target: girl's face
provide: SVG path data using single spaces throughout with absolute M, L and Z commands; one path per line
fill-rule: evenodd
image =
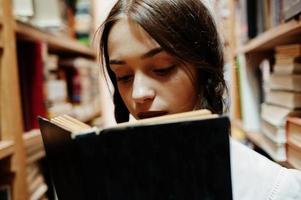
M 137 24 L 125 18 L 118 21 L 112 28 L 108 40 L 108 51 L 110 62 L 110 68 L 115 73 L 119 92 L 125 104 L 130 112 L 136 119 L 140 119 L 168 114 L 183 112 L 193 110 L 198 100 L 197 90 L 196 86 L 197 80 L 197 71 L 195 67 L 187 63 L 180 62 L 174 57 L 170 55 L 161 48 L 159 44 L 155 41 Z

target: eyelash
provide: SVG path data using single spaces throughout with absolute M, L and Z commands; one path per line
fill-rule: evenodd
M 158 76 L 163 76 L 167 75 L 171 72 L 176 68 L 176 67 L 175 63 L 174 65 L 172 65 L 168 67 L 158 69 L 154 69 L 153 72 Z M 124 75 L 126 76 L 116 77 L 117 82 L 121 82 L 125 83 L 129 81 L 130 81 L 133 76 L 134 75 Z
M 118 83 L 119 82 L 127 82 L 131 80 L 129 79 L 133 76 L 131 75 L 124 75 L 126 76 L 116 77 Z
M 164 76 L 168 74 L 174 70 L 176 66 L 175 64 L 168 67 L 159 69 L 157 69 L 153 70 L 156 75 L 160 76 Z

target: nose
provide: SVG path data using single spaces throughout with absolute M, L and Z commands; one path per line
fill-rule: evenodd
M 147 101 L 150 101 L 154 99 L 155 95 L 155 91 L 152 83 L 151 78 L 141 72 L 137 72 L 135 75 L 133 84 L 132 97 L 132 98 L 136 103 L 141 104 Z

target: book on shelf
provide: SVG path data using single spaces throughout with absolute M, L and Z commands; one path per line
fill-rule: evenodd
M 285 90 L 292 91 L 301 92 L 301 74 L 299 75 L 295 74 L 291 75 L 287 75 L 271 74 L 270 79 L 269 85 L 271 89 L 278 90 Z
M 245 55 L 239 54 L 237 58 L 237 62 L 236 63 L 238 68 L 239 78 L 239 87 L 241 98 L 240 98 L 242 117 L 243 126 L 245 130 L 249 131 L 253 131 L 255 132 L 260 130 L 260 90 L 260 86 L 258 83 L 258 78 L 257 69 L 254 67 L 247 67 L 248 64 Z
M 300 170 L 301 170 L 301 118 L 293 117 L 292 118 L 288 118 L 286 125 L 286 132 L 288 140 L 287 149 L 287 154 L 288 162 L 294 167 Z
M 75 18 L 75 31 L 77 40 L 82 43 L 88 45 L 90 44 L 90 38 L 92 31 L 93 24 L 92 11 L 92 4 L 90 0 L 82 0 L 76 2 L 76 10 L 74 18 Z
M 295 92 L 283 91 L 275 90 L 271 90 L 266 93 L 266 102 L 272 104 L 277 105 L 291 109 L 301 109 L 301 92 Z
M 273 72 L 276 74 L 288 75 L 293 74 L 301 74 L 301 63 L 298 63 L 294 62 L 290 64 L 282 64 L 276 63 L 276 65 L 274 65 Z
M 301 45 L 299 44 L 292 44 L 288 45 L 277 46 L 274 51 L 276 52 L 275 57 L 274 74 L 287 74 L 285 75 L 292 74 L 300 74 L 301 72 Z
M 283 144 L 286 143 L 286 133 L 285 128 L 281 126 L 279 127 L 277 127 L 273 125 L 266 121 L 267 120 L 262 119 L 261 124 L 261 130 L 264 135 L 265 135 L 274 142 L 277 143 Z
M 20 18 L 27 21 L 28 19 L 34 15 L 34 11 L 33 0 L 13 0 L 13 12 L 14 16 L 15 16 L 20 19 Z
M 294 17 L 300 13 L 301 13 L 301 0 L 283 0 L 282 3 L 283 1 L 283 5 L 284 19 L 287 20 L 288 20 Z
M 264 102 L 261 106 L 261 115 L 262 119 L 266 121 L 272 125 L 276 127 L 284 127 L 287 119 L 288 117 L 301 116 L 301 110 L 296 110 L 278 106 L 273 105 L 265 103 Z
M 35 178 L 39 175 L 40 171 L 40 170 L 37 164 L 35 163 L 31 164 L 30 164 L 26 166 L 26 172 L 27 174 L 26 181 L 28 184 L 34 181 Z
M 40 198 L 35 198 L 35 195 L 36 197 L 38 192 L 40 195 L 41 196 L 47 192 L 47 188 L 48 188 L 46 183 L 42 167 L 40 162 L 33 162 L 27 164 L 26 169 L 27 175 L 26 180 L 28 188 L 27 190 L 30 197 L 30 199 L 42 199 Z M 41 193 L 41 187 L 44 188 L 44 193 Z
M 243 34 L 242 42 L 245 43 L 247 37 L 247 40 L 251 39 L 268 30 L 271 28 L 281 24 L 284 20 L 282 4 L 282 0 L 238 0 L 236 11 L 237 15 L 239 19 L 240 23 L 237 27 L 241 27 L 241 31 Z
M 286 145 L 282 143 L 276 143 L 274 142 L 269 138 L 265 135 L 263 135 L 261 143 L 263 150 L 264 150 L 270 155 L 272 159 L 278 162 L 286 161 L 287 157 L 286 156 Z
M 301 56 L 301 44 L 288 44 L 290 45 L 285 45 L 277 46 L 275 49 L 276 55 L 284 57 L 284 56 L 289 57 L 297 57 Z
M 301 170 L 301 148 L 294 145 L 293 143 L 289 142 L 288 141 L 287 150 L 287 160 L 290 165 L 295 168 Z
M 48 54 L 48 52 L 45 56 L 45 68 L 49 71 L 51 71 L 58 70 L 59 66 L 58 64 L 59 60 L 59 56 L 55 54 Z
M 33 194 L 31 194 L 30 199 L 48 199 L 47 194 L 46 196 L 47 189 L 48 191 L 48 186 L 44 183 L 42 184 L 40 184 L 38 188 L 37 188 Z
M 297 55 L 291 55 L 279 54 L 275 54 L 275 59 L 276 63 L 274 64 L 282 66 L 285 65 L 285 66 L 290 65 L 296 64 L 297 66 L 300 62 L 301 64 L 301 58 L 299 54 Z
M 53 0 L 43 1 L 35 0 L 34 3 L 34 14 L 30 21 L 33 25 L 44 28 L 58 28 L 63 25 L 62 24 L 62 18 L 61 16 L 59 4 L 59 0 Z
M 80 104 L 81 106 L 96 105 L 92 102 L 98 101 L 99 106 L 100 104 L 100 100 L 99 93 L 100 89 L 99 70 L 97 63 L 93 60 L 84 58 L 78 58 L 68 59 L 61 59 L 59 62 L 60 67 L 65 71 L 68 91 L 69 101 L 75 104 Z M 98 111 L 98 106 L 95 106 L 94 109 Z
M 266 95 L 270 90 L 269 83 L 271 72 L 272 67 L 269 60 L 268 59 L 264 59 L 264 60 L 260 62 L 259 67 L 261 76 L 260 77 L 261 88 L 260 89 L 260 96 L 262 97 L 261 100 L 263 103 L 266 99 Z
M 51 102 L 51 103 L 60 102 L 67 102 L 67 85 L 65 80 L 59 79 L 51 79 L 46 81 L 45 85 L 47 100 Z
M 254 38 L 258 34 L 257 23 L 257 14 L 259 13 L 257 9 L 257 2 L 255 1 L 246 0 L 247 12 L 247 22 L 248 38 L 250 39 Z
M 19 79 L 21 93 L 21 97 L 23 117 L 24 131 L 26 132 L 39 127 L 36 119 L 38 115 L 46 116 L 46 108 L 44 100 L 44 65 L 42 52 L 44 47 L 42 42 L 18 41 L 17 46 L 17 50 L 19 73 Z
M 293 143 L 300 148 L 301 148 L 301 118 L 299 117 L 290 117 L 292 118 L 288 118 L 286 126 L 288 141 Z
M 213 115 L 207 110 L 191 112 L 164 116 L 118 124 L 117 126 L 104 129 L 93 128 L 68 116 L 61 116 L 49 120 L 41 118 L 39 120 L 49 166 L 56 192 L 59 199 L 134 199 L 167 199 L 171 196 L 175 199 L 192 199 L 199 198 L 222 199 L 232 199 L 229 140 L 230 123 L 228 117 Z
M 283 20 L 283 15 L 282 0 L 270 0 L 271 2 L 270 1 L 271 9 L 271 15 L 269 19 L 270 19 L 271 28 L 272 27 L 274 27 L 280 24 Z
M 263 10 L 264 14 L 263 12 L 264 27 L 264 31 L 265 31 L 271 28 L 271 20 L 270 22 L 271 14 L 271 0 L 266 0 L 264 1 L 263 2 L 263 8 L 264 6 Z

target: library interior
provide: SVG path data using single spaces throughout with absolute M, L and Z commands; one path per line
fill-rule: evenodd
M 38 116 L 50 119 L 58 116 L 67 115 L 93 127 L 101 129 L 115 125 L 113 96 L 114 87 L 102 65 L 103 56 L 100 52 L 101 26 L 106 19 L 111 9 L 118 0 L 0 0 L 0 200 L 26 200 L 57 199 L 51 173 L 39 124 Z M 230 134 L 234 140 L 280 166 L 297 171 L 301 171 L 301 0 L 188 0 L 192 1 L 201 1 L 207 8 L 213 17 L 222 44 L 224 61 L 223 74 L 228 91 L 224 93 L 225 102 L 228 106 L 221 115 L 228 117 L 231 125 Z M 301 192 L 301 177 L 299 173 L 299 191 Z M 240 199 L 234 192 L 232 197 Z M 58 123 L 63 118 L 56 118 Z M 134 116 L 129 119 L 135 121 Z M 86 126 L 82 124 L 73 126 Z

